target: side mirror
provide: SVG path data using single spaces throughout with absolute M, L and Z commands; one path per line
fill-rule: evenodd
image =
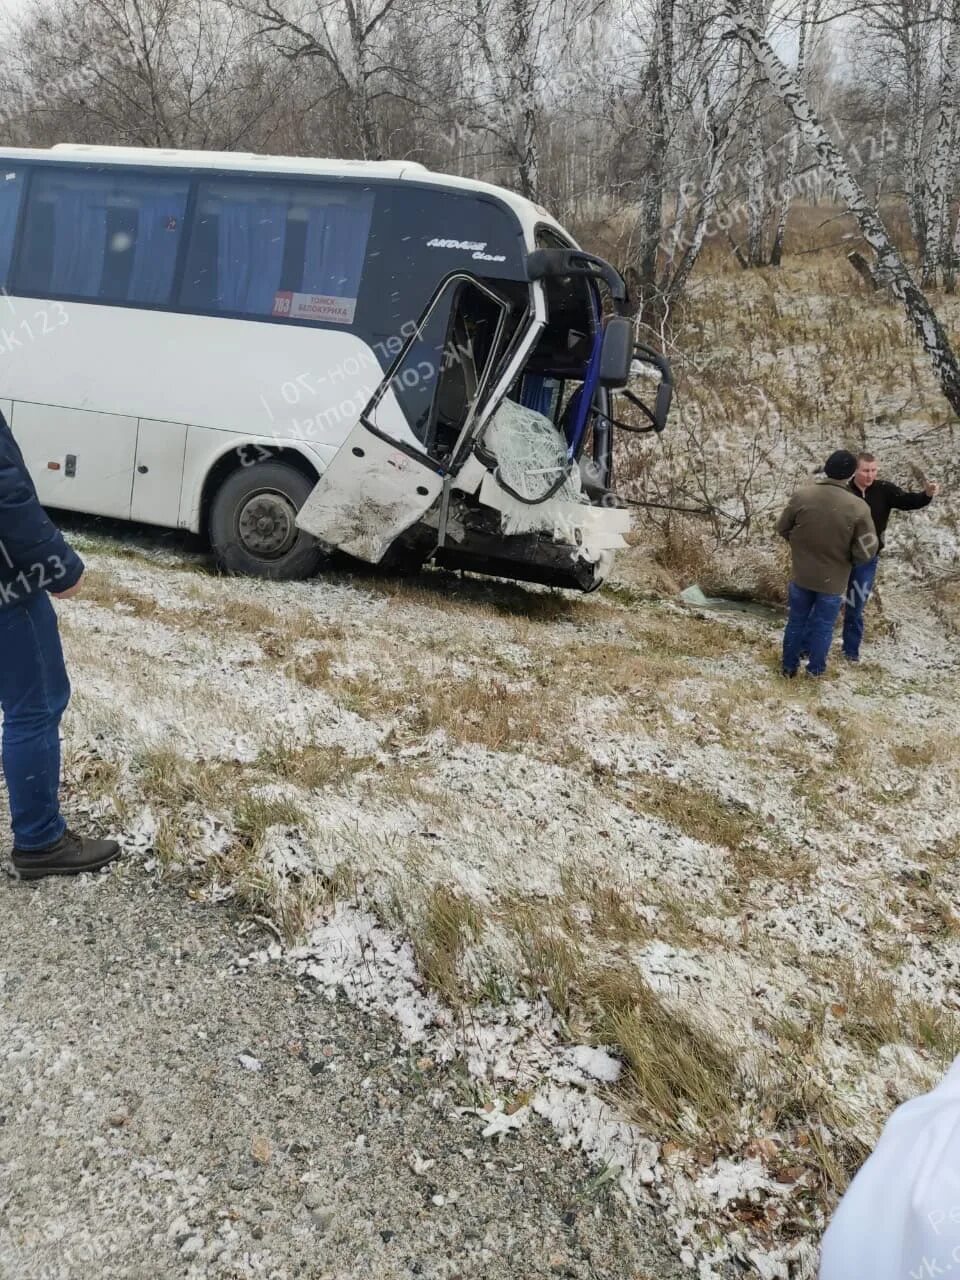
M 610 389 L 617 389 L 625 387 L 629 380 L 634 351 L 633 325 L 626 317 L 612 316 L 607 319 L 603 335 L 598 380 L 600 386 Z
M 671 369 L 666 357 L 639 343 L 634 353 L 636 359 L 657 369 L 662 376 L 658 388 L 653 414 L 643 405 L 644 410 L 651 419 L 654 430 L 659 433 L 664 430 L 672 400 L 674 383 Z
M 633 389 L 622 382 L 610 384 L 624 400 L 638 410 L 647 420 L 648 425 L 638 425 L 615 418 L 608 418 L 610 424 L 618 429 L 633 433 L 660 432 L 664 430 L 672 401 L 674 383 L 670 365 L 666 358 L 652 349 L 638 343 L 631 351 L 633 361 L 640 365 L 649 365 L 660 373 L 660 381 L 657 387 L 655 404 L 653 410 L 640 398 Z M 601 366 L 604 359 L 601 352 Z

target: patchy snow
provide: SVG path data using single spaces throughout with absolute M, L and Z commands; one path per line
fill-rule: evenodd
M 956 855 L 960 833 L 958 666 L 955 639 L 937 612 L 943 601 L 907 558 L 955 573 L 958 545 L 954 528 L 925 514 L 894 526 L 881 584 L 890 634 L 871 631 L 862 668 L 836 670 L 822 686 L 783 688 L 773 675 L 778 633 L 764 618 L 713 616 L 708 624 L 731 642 L 700 652 L 697 614 L 654 602 L 625 609 L 602 596 L 568 603 L 540 622 L 494 586 L 449 581 L 394 592 L 331 577 L 305 585 L 205 578 L 184 558 L 121 559 L 95 551 L 86 558 L 105 578 L 153 604 L 154 614 L 81 599 L 59 606 L 76 692 L 67 727 L 74 807 L 102 821 L 114 810 L 111 790 L 84 780 L 105 763 L 117 768 L 126 848 L 159 871 L 158 843 L 171 814 L 141 788 L 138 759 L 149 749 L 169 750 L 200 770 L 214 762 L 241 771 L 250 797 L 293 804 L 304 822 L 270 821 L 257 837 L 255 865 L 277 895 L 319 876 L 351 886 L 317 912 L 300 946 L 260 948 L 237 964 L 288 963 L 307 989 L 393 1018 L 402 1041 L 439 1061 L 461 1060 L 492 1108 L 464 1118 L 499 1143 L 536 1115 L 635 1198 L 652 1197 L 670 1218 L 681 1253 L 700 1280 L 739 1272 L 781 1280 L 813 1277 L 820 1211 L 802 1208 L 803 1180 L 782 1173 L 794 1135 L 747 1093 L 725 1149 L 684 1114 L 685 1147 L 653 1120 L 631 1123 L 619 1101 L 631 1074 L 614 1045 L 583 1044 L 532 985 L 502 915 L 514 903 L 564 911 L 596 963 L 628 965 L 677 1016 L 707 1031 L 744 1066 L 776 1071 L 802 1053 L 789 1037 L 811 1032 L 804 1065 L 812 1089 L 838 1105 L 859 1141 L 870 1144 L 893 1104 L 930 1083 L 941 1066 L 932 1050 L 906 1041 L 865 1049 L 851 1033 L 842 975 L 883 978 L 898 997 L 938 1010 L 960 1009 L 960 938 L 950 915 L 960 895 Z M 559 704 L 565 715 L 537 740 L 518 732 L 497 750 L 460 735 L 456 717 L 422 727 L 396 696 L 349 701 L 354 679 L 393 694 L 490 680 L 548 715 Z M 439 885 L 469 900 L 484 921 L 483 935 L 465 944 L 459 974 L 473 985 L 469 1019 L 459 1018 L 426 986 L 412 944 L 424 900 Z M 199 890 L 215 901 L 240 893 L 225 857 L 237 843 L 229 802 L 177 811 L 186 868 L 227 867 Z M 331 785 L 312 786 L 296 773 L 268 778 L 261 760 L 277 744 L 339 751 L 350 765 Z M 657 803 L 667 783 L 747 834 L 730 844 Z M 591 654 L 604 646 L 638 664 L 635 687 L 615 694 L 591 679 Z M 331 679 L 301 680 L 289 657 L 311 656 L 319 642 L 295 639 L 305 616 L 315 629 L 330 628 Z M 590 882 L 609 890 L 637 923 L 635 932 L 602 934 L 602 908 L 585 896 Z M 675 648 L 665 676 L 645 649 L 646 626 Z M 266 626 L 229 624 L 218 612 L 229 606 L 235 617 L 267 611 Z M 563 663 L 582 650 L 582 678 Z

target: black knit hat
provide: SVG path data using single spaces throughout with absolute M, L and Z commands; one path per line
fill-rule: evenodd
M 858 464 L 856 456 L 847 450 L 837 450 L 827 459 L 823 469 L 828 478 L 836 480 L 850 480 L 856 472 Z

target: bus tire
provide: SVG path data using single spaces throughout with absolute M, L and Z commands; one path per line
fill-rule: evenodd
M 218 566 L 226 573 L 278 580 L 294 580 L 310 577 L 318 570 L 324 558 L 324 552 L 317 540 L 295 526 L 295 517 L 316 483 L 295 467 L 280 461 L 265 461 L 233 471 L 217 489 L 210 506 L 208 525 L 210 540 Z

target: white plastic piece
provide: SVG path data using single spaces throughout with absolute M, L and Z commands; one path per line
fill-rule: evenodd
M 872 1155 L 862 1167 L 840 1203 L 824 1239 L 819 1280 L 907 1280 L 911 1277 L 945 1276 L 960 1270 L 960 1057 L 937 1088 L 900 1106 L 889 1120 Z
M 475 455 L 471 454 L 452 482 L 452 488 L 470 494 L 475 494 L 487 472 L 483 465 Z

